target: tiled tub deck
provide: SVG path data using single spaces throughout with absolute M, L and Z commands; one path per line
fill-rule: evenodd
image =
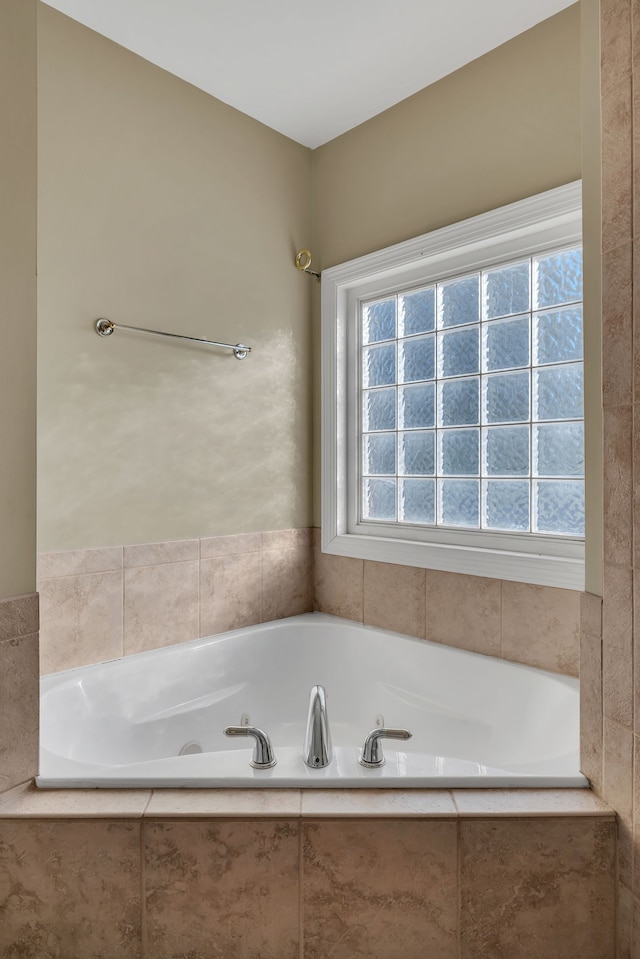
M 0 796 L 0 955 L 4 957 L 162 959 L 434 959 L 614 959 L 614 933 L 615 820 L 613 811 L 587 790 L 432 791 L 272 790 L 38 791 L 29 785 Z

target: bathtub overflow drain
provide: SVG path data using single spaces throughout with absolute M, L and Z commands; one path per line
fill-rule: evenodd
M 197 754 L 204 752 L 201 746 L 198 742 L 191 741 L 182 746 L 179 752 L 178 756 Z

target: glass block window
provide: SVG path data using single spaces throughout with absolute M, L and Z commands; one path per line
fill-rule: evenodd
M 360 521 L 584 537 L 583 367 L 582 356 L 582 248 L 574 245 L 433 283 L 420 288 L 361 303 L 359 329 Z

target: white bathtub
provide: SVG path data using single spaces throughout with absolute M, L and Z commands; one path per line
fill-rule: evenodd
M 363 626 L 321 614 L 307 614 L 42 678 L 40 787 L 530 787 L 588 786 L 578 767 L 579 719 L 578 683 L 574 679 Z M 323 769 L 308 768 L 302 760 L 310 688 L 316 683 L 325 686 L 334 760 Z M 240 724 L 243 714 L 270 736 L 277 762 L 271 769 L 254 769 L 250 764 L 254 740 L 226 738 L 223 727 Z M 408 741 L 384 740 L 385 766 L 369 770 L 358 763 L 365 736 L 383 716 L 385 726 L 408 728 L 414 736 Z M 179 755 L 187 743 L 198 743 L 202 753 Z

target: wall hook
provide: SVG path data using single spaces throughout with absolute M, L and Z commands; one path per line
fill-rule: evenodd
M 310 251 L 303 249 L 298 251 L 295 258 L 295 265 L 300 270 L 316 277 L 320 278 L 321 274 L 310 269 L 312 260 Z

